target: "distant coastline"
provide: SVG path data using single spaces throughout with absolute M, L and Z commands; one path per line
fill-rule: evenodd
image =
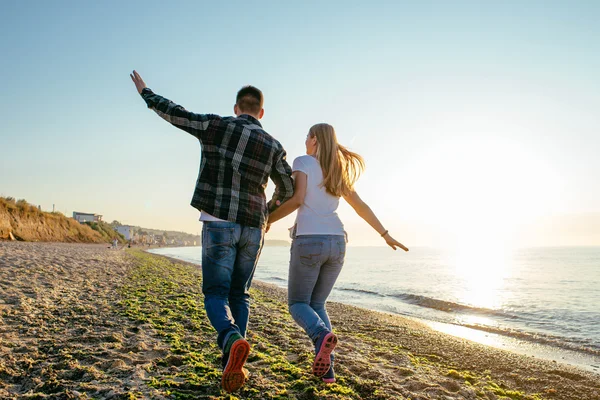
M 12 197 L 0 197 L 0 240 L 32 242 L 96 243 L 109 243 L 115 239 L 122 244 L 128 243 L 154 247 L 179 246 L 189 246 L 198 245 L 202 242 L 200 236 L 183 232 L 124 225 L 115 220 L 109 224 L 102 220 L 102 215 L 82 213 L 73 213 L 87 217 L 77 220 L 58 212 L 43 211 L 41 207 L 30 203 L 23 199 L 18 200 Z M 126 228 L 131 234 L 127 237 L 120 233 L 117 228 Z

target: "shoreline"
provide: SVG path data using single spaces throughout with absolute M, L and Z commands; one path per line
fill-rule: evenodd
M 201 279 L 197 265 L 138 250 L 115 251 L 99 245 L 0 242 L 0 398 L 90 398 L 109 399 L 154 398 L 159 399 L 192 397 L 230 399 L 220 388 L 220 356 L 215 344 L 216 334 L 208 322 L 202 306 Z M 252 378 L 236 396 L 243 398 L 358 399 L 439 399 L 600 400 L 598 375 L 570 366 L 524 356 L 440 333 L 417 321 L 339 303 L 330 303 L 328 307 L 332 322 L 340 339 L 336 360 L 337 384 L 327 386 L 309 373 L 313 353 L 308 339 L 288 315 L 285 291 L 271 284 L 256 281 L 252 289 L 251 317 L 248 336 L 252 349 L 247 365 Z
M 394 313 L 385 310 L 369 308 L 349 302 L 343 302 L 332 300 L 327 303 L 337 303 L 357 307 L 366 311 L 379 312 L 389 315 L 416 321 L 425 325 L 441 333 L 468 340 L 494 348 L 513 352 L 518 354 L 542 359 L 576 367 L 592 373 L 600 375 L 600 356 L 577 350 L 567 346 L 561 346 L 557 344 L 538 342 L 529 339 L 523 335 L 513 335 L 505 334 L 481 327 L 472 327 Z M 150 254 L 166 258 L 174 262 L 180 262 L 199 267 L 199 263 L 188 261 L 165 255 L 148 252 Z M 257 282 L 264 285 L 272 285 L 283 291 L 284 296 L 287 292 L 286 288 L 276 283 L 264 281 L 259 279 L 253 279 L 253 285 Z

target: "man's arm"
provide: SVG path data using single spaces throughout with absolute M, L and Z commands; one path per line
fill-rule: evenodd
M 307 174 L 301 171 L 293 171 L 294 185 L 294 192 L 293 196 L 279 207 L 269 214 L 268 226 L 269 225 L 287 216 L 299 208 L 303 204 L 306 193 L 307 181 Z
M 282 148 L 276 155 L 271 172 L 270 177 L 275 184 L 275 190 L 272 198 L 268 203 L 268 210 L 271 212 L 284 202 L 292 197 L 294 192 L 294 185 L 291 177 L 292 173 L 292 170 L 286 160 L 286 153 Z
M 202 133 L 206 131 L 211 121 L 221 117 L 209 114 L 196 114 L 188 111 L 183 107 L 163 97 L 152 92 L 147 86 L 139 74 L 135 71 L 130 75 L 137 89 L 149 108 L 153 109 L 159 116 L 175 126 L 191 134 L 201 140 Z

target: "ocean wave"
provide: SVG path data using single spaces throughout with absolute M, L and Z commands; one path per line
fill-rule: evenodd
M 345 288 L 336 288 L 337 290 L 355 292 L 355 293 L 364 294 L 373 295 L 381 297 L 386 297 L 386 296 L 380 293 L 363 289 Z
M 600 346 L 588 339 L 577 339 L 567 336 L 555 336 L 548 334 L 523 331 L 510 328 L 476 324 L 459 324 L 460 326 L 518 339 L 532 343 L 547 345 L 564 349 L 581 352 L 596 356 L 600 355 Z M 383 298 L 390 298 L 397 299 L 405 303 L 413 304 L 422 307 L 450 313 L 455 312 L 475 314 L 482 315 L 505 318 L 513 320 L 522 318 L 502 310 L 496 310 L 478 307 L 474 307 L 466 305 L 433 298 L 425 296 L 405 293 L 385 294 L 373 291 L 363 289 L 345 288 L 338 288 L 338 290 L 357 293 L 359 294 Z M 404 314 L 395 309 L 387 311 L 397 314 Z M 439 321 L 448 323 L 448 321 L 441 320 Z
M 520 330 L 512 329 L 475 324 L 464 324 L 465 327 L 478 330 L 510 337 L 534 343 L 558 347 L 563 349 L 581 352 L 597 356 L 600 355 L 600 346 L 597 345 L 588 340 L 578 339 L 568 337 L 556 336 L 548 334 L 520 331 Z
M 472 306 L 429 297 L 421 295 L 406 293 L 383 294 L 378 292 L 363 289 L 345 288 L 340 288 L 337 290 L 347 291 L 381 297 L 395 298 L 406 303 L 412 304 L 427 308 L 450 313 L 455 312 L 464 312 L 494 316 L 498 316 L 509 319 L 518 319 L 519 317 L 502 310 L 497 310 Z
M 514 319 L 518 319 L 518 315 L 511 314 L 503 310 L 499 310 L 472 306 L 433 298 L 425 296 L 412 294 L 401 293 L 397 294 L 394 294 L 389 297 L 397 298 L 405 302 L 445 312 L 464 312 L 494 316 L 499 316 L 503 318 Z
M 268 279 L 266 280 L 274 281 L 287 282 L 287 279 L 285 279 L 275 276 L 271 276 L 262 279 Z

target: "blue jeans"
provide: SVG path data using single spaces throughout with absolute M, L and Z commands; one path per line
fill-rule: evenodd
M 232 222 L 208 221 L 203 223 L 202 240 L 202 290 L 205 297 L 204 303 L 207 315 L 212 325 L 218 332 L 217 343 L 222 349 L 230 334 L 236 332 L 245 337 L 249 315 L 249 290 L 254 273 L 264 240 L 264 229 L 243 226 Z
M 328 297 L 340 273 L 343 266 L 346 249 L 345 237 L 336 235 L 304 235 L 294 238 L 291 248 L 291 256 L 289 268 L 288 289 L 288 303 L 290 312 L 295 321 L 303 328 L 314 343 L 319 337 L 323 331 L 332 329 L 325 305 Z

